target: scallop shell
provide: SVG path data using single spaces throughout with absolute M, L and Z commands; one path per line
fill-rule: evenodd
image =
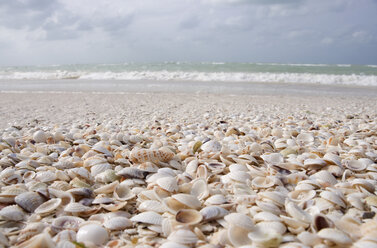
M 120 217 L 117 217 L 111 218 L 105 221 L 103 225 L 108 229 L 113 231 L 114 230 L 123 230 L 132 226 L 132 223 L 128 218 L 119 216 Z
M 182 194 L 177 194 L 173 195 L 169 198 L 165 199 L 164 202 L 168 208 L 173 210 L 177 211 L 183 208 L 188 208 L 197 209 L 201 206 L 201 202 L 195 196 L 188 194 L 184 194 L 180 193 Z
M 145 200 L 139 205 L 138 209 L 141 211 L 153 211 L 159 213 L 163 213 L 167 211 L 168 210 L 165 205 L 158 201 L 154 200 Z
M 217 206 L 209 206 L 200 210 L 200 214 L 203 216 L 203 220 L 208 221 L 222 218 L 228 214 L 229 212 L 225 209 L 221 207 Z
M 227 203 L 227 199 L 223 196 L 225 195 L 220 194 L 217 194 L 213 195 L 207 198 L 204 204 L 208 206 L 209 205 L 219 205 Z
M 253 216 L 253 220 L 256 222 L 267 221 L 281 221 L 279 217 L 276 215 L 272 213 L 268 212 L 261 212 L 257 213 L 257 214 Z
M 179 210 L 176 215 L 175 218 L 178 223 L 190 225 L 195 225 L 199 223 L 203 218 L 203 216 L 197 210 L 189 209 L 181 209 L 183 210 Z
M 95 224 L 89 224 L 82 226 L 78 231 L 76 237 L 78 242 L 89 242 L 93 243 L 98 246 L 100 246 L 104 244 L 108 241 L 109 237 L 108 232 L 102 226 Z
M 23 242 L 40 233 L 46 228 L 46 224 L 42 223 L 34 222 L 36 223 L 31 223 L 27 224 L 27 226 L 21 230 L 17 238 L 17 242 Z
M 36 214 L 45 215 L 52 213 L 55 210 L 61 205 L 62 201 L 60 198 L 55 198 L 48 200 L 49 201 L 43 203 L 34 210 L 34 211 Z
M 161 225 L 163 220 L 162 216 L 156 213 L 151 211 L 147 211 L 134 216 L 130 219 L 130 220 L 134 222 L 138 222 L 155 225 Z
M 56 233 L 58 233 L 64 230 L 71 230 L 77 232 L 81 223 L 83 223 L 85 220 L 81 218 L 72 216 L 60 216 L 53 220 L 51 226 L 52 231 L 53 231 Z
M 67 204 L 64 209 L 65 212 L 74 213 L 82 213 L 87 212 L 92 210 L 92 208 L 86 206 L 80 203 L 72 202 L 68 204 Z
M 41 205 L 44 201 L 43 197 L 41 197 L 38 193 L 32 192 L 25 192 L 15 197 L 15 203 L 28 212 L 33 213 L 35 209 Z
M 115 188 L 119 185 L 119 182 L 118 181 L 114 181 L 114 182 L 107 184 L 104 185 L 94 190 L 94 193 L 99 194 L 108 194 L 114 192 Z
M 97 164 L 93 166 L 90 168 L 91 174 L 94 177 L 101 173 L 107 171 L 105 170 L 109 170 L 113 168 L 112 167 L 109 163 L 100 163 L 102 164 Z
M 248 237 L 249 230 L 243 228 L 235 225 L 230 225 L 227 229 L 227 236 L 229 241 L 234 247 L 238 247 L 252 243 L 251 242 L 251 241 Z
M 190 192 L 191 195 L 195 196 L 200 200 L 204 199 L 204 198 L 208 197 L 209 193 L 209 190 L 207 182 L 203 179 L 199 178 L 193 181 L 192 184 Z
M 337 180 L 332 174 L 325 170 L 322 170 L 312 175 L 310 178 L 315 179 L 317 182 L 326 187 L 329 186 L 335 185 L 338 181 Z

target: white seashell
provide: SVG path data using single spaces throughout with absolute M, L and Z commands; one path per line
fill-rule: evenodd
M 338 182 L 337 180 L 332 174 L 325 170 L 322 170 L 316 173 L 309 177 L 312 179 L 316 179 L 315 180 L 322 185 L 327 186 L 325 187 L 334 185 Z
M 292 191 L 289 193 L 288 194 L 289 198 L 293 201 L 297 203 L 306 202 L 312 199 L 316 196 L 316 191 L 314 190 L 299 190 L 295 189 L 297 190 Z M 300 185 L 305 185 L 303 184 L 302 184 Z
M 123 230 L 132 226 L 132 223 L 128 218 L 119 216 L 120 217 L 117 217 L 111 218 L 105 221 L 103 225 L 104 225 L 104 227 L 110 230 Z
M 34 210 L 34 211 L 36 214 L 45 215 L 52 213 L 55 210 L 61 205 L 62 201 L 60 198 L 53 198 L 48 201 L 43 203 Z
M 89 224 L 82 226 L 78 231 L 76 236 L 77 238 L 77 242 L 91 242 L 95 244 L 96 245 L 100 246 L 104 244 L 108 241 L 109 237 L 108 233 L 107 233 L 106 229 L 105 229 L 99 225 L 93 224 Z
M 17 241 L 21 243 L 40 233 L 46 228 L 46 224 L 42 223 L 34 222 L 35 223 L 30 223 L 25 226 L 20 232 L 17 238 Z
M 241 171 L 235 171 L 228 173 L 229 178 L 235 181 L 240 182 L 246 182 L 246 180 L 250 180 L 251 178 L 251 177 L 247 172 Z
M 112 153 L 104 146 L 102 144 L 98 143 L 92 147 L 92 151 L 93 150 L 97 152 L 101 153 L 109 157 L 113 157 Z
M 107 171 L 105 170 L 109 170 L 113 168 L 112 167 L 109 163 L 100 163 L 102 164 L 97 164 L 93 166 L 90 168 L 91 174 L 94 177 L 101 173 Z
M 170 241 L 168 241 L 164 243 L 159 247 L 162 248 L 189 248 L 189 247 L 182 244 L 180 244 L 176 242 Z
M 59 243 L 61 241 L 70 241 L 71 244 L 71 241 L 75 241 L 76 239 L 76 232 L 72 230 L 63 230 L 56 234 L 53 239 L 54 242 Z
M 318 237 L 331 241 L 337 244 L 346 245 L 351 244 L 352 242 L 351 238 L 348 235 L 341 231 L 336 229 L 330 228 L 326 228 L 322 229 L 317 233 Z
M 47 139 L 47 135 L 44 131 L 40 130 L 36 131 L 33 135 L 33 140 L 38 143 L 45 143 Z
M 295 204 L 293 202 L 287 201 L 286 205 L 285 203 L 285 208 L 288 214 L 294 218 L 303 222 L 307 223 L 311 223 L 311 218 L 310 214 L 309 214 L 303 210 Z
M 157 213 L 151 211 L 147 211 L 134 216 L 130 219 L 130 220 L 134 222 L 138 222 L 155 225 L 161 225 L 163 220 L 162 216 Z
M 253 219 L 255 222 L 268 221 L 281 221 L 279 217 L 276 215 L 272 213 L 268 212 L 260 212 L 255 215 L 254 215 Z
M 249 233 L 248 237 L 253 243 L 254 244 L 258 245 L 258 247 L 278 247 L 282 241 L 282 235 L 278 233 L 273 231 L 273 230 L 261 228 L 259 228 L 254 231 Z
M 43 232 L 18 245 L 17 247 L 24 248 L 35 247 L 54 248 L 55 246 L 55 245 L 52 240 L 50 235 L 48 233 L 44 232 Z
M 284 194 L 277 191 L 265 191 L 258 193 L 258 197 L 266 201 L 267 200 L 271 200 L 274 204 L 282 207 L 283 206 L 284 206 L 285 201 L 286 197 Z
M 222 218 L 229 213 L 226 209 L 223 208 L 218 206 L 209 206 L 200 210 L 200 214 L 203 216 L 203 220 L 208 221 Z
M 197 210 L 191 209 L 181 209 L 183 210 L 179 210 L 176 215 L 175 218 L 178 223 L 190 225 L 194 225 L 200 223 L 203 218 L 203 216 Z
M 270 177 L 269 176 L 265 177 L 258 176 L 254 178 L 251 183 L 253 188 L 258 189 L 265 188 L 269 188 L 276 184 L 275 183 L 274 180 Z
M 32 192 L 25 192 L 15 197 L 15 203 L 28 212 L 33 213 L 35 209 L 41 205 L 44 201 L 43 197 L 41 197 L 38 193 Z
M 151 149 L 150 150 L 144 149 L 133 149 L 131 153 L 130 159 L 135 163 L 152 162 L 156 163 L 161 162 L 169 162 L 174 156 L 174 154 L 170 149 L 166 148 L 160 148 L 159 150 L 155 150 Z
M 54 172 L 50 171 L 40 171 L 42 172 L 38 172 L 35 177 L 35 180 L 42 182 L 46 182 L 44 183 L 55 181 L 57 178 L 56 174 Z
M 245 229 L 241 227 L 234 225 L 230 225 L 227 230 L 227 234 L 229 242 L 235 247 L 238 247 L 246 245 L 251 243 L 251 241 L 248 237 L 248 233 L 250 230 Z
M 361 187 L 365 189 L 371 193 L 373 193 L 375 190 L 374 182 L 372 179 L 372 181 L 364 179 L 356 178 L 351 181 L 351 184 L 352 186 Z
M 177 179 L 173 177 L 163 177 L 156 180 L 157 185 L 161 187 L 163 189 L 169 192 L 174 192 L 178 191 L 178 188 Z
M 297 144 L 306 145 L 312 143 L 314 141 L 314 137 L 313 134 L 309 133 L 301 133 L 297 135 L 296 140 L 299 143 Z
M 209 205 L 219 205 L 227 203 L 227 199 L 223 196 L 225 195 L 220 194 L 216 194 L 214 195 L 213 195 L 208 198 L 207 199 L 204 204 L 208 206 Z
M 115 199 L 122 201 L 125 201 L 133 198 L 136 196 L 131 190 L 128 186 L 126 182 L 124 181 L 116 186 L 114 191 L 114 195 Z
M 285 233 L 287 229 L 285 225 L 279 220 L 280 221 L 263 221 L 256 224 L 255 227 L 258 231 L 258 229 L 269 230 L 273 232 L 280 233 L 278 234 L 283 234 Z
M 184 205 L 188 207 L 188 208 L 197 209 L 201 206 L 201 202 L 193 195 L 187 194 L 181 194 L 183 193 L 179 194 L 172 195 L 172 198 Z
M 209 190 L 207 182 L 203 179 L 199 178 L 197 179 L 195 179 L 192 183 L 190 194 L 197 197 L 200 200 L 202 200 L 209 196 Z
M 1 209 L 0 211 L 0 215 L 4 220 L 15 221 L 21 221 L 25 219 L 25 217 L 26 217 L 24 212 L 19 206 L 15 205 L 10 205 L 12 206 L 7 206 Z
M 321 240 L 316 234 L 305 231 L 297 235 L 297 239 L 304 244 L 308 246 L 314 246 L 321 243 Z
M 306 223 L 300 220 L 290 217 L 282 215 L 280 215 L 280 219 L 287 225 L 288 229 L 290 228 L 297 229 L 301 229 L 299 228 L 306 229 L 308 226 L 309 228 L 309 223 Z
M 195 233 L 194 233 L 188 229 L 180 229 L 176 230 L 171 233 L 170 234 L 167 239 L 170 241 L 175 242 L 181 244 L 188 244 L 186 245 L 195 244 L 198 240 L 198 239 Z
M 260 156 L 264 161 L 266 164 L 273 165 L 277 165 L 283 163 L 284 161 L 283 155 L 279 153 L 271 153 L 269 154 L 265 154 Z
M 134 178 L 139 179 L 143 179 L 147 176 L 149 172 L 141 170 L 137 168 L 133 167 L 126 167 L 116 173 L 119 176 L 121 176 L 127 179 L 131 179 Z
M 94 190 L 94 193 L 99 194 L 108 194 L 114 192 L 115 188 L 119 185 L 119 181 L 114 181 L 114 182 L 107 184 L 98 188 Z
M 92 208 L 86 206 L 80 203 L 72 202 L 71 202 L 65 206 L 64 210 L 65 212 L 76 213 L 81 213 L 86 212 L 92 210 Z
M 336 193 L 328 191 L 324 191 L 320 193 L 320 195 L 322 198 L 327 200 L 344 208 L 346 208 L 346 204 L 345 203 Z
M 254 223 L 252 219 L 248 216 L 244 214 L 238 213 L 230 213 L 224 217 L 225 221 L 232 225 L 237 226 L 243 229 L 250 231 L 254 228 Z
M 356 172 L 362 171 L 366 169 L 368 165 L 368 163 L 364 160 L 358 159 L 360 160 L 348 160 L 344 162 L 346 168 L 347 168 L 353 171 L 358 171 Z
M 153 211 L 159 213 L 163 213 L 167 211 L 169 211 L 168 210 L 165 205 L 164 206 L 161 202 L 154 200 L 145 200 L 139 205 L 138 210 L 143 211 Z
M 322 159 L 318 158 L 314 159 L 310 158 L 306 159 L 305 159 L 304 163 L 304 167 L 307 168 L 321 168 L 327 165 L 326 161 Z
M 325 160 L 328 164 L 332 165 L 336 165 L 341 166 L 341 161 L 338 155 L 337 155 L 333 153 L 327 153 L 323 156 L 323 160 Z
M 322 229 L 326 228 L 330 228 L 334 226 L 334 224 L 329 218 L 322 214 L 315 214 L 313 218 L 313 222 L 312 226 L 314 229 L 314 230 L 318 232 L 319 231 Z
M 219 142 L 214 140 L 210 140 L 210 141 L 204 143 L 200 148 L 205 152 L 209 153 L 213 153 L 220 152 L 222 147 L 222 146 Z

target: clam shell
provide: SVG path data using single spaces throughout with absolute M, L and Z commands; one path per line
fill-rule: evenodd
M 163 189 L 169 192 L 174 192 L 178 191 L 178 188 L 177 179 L 173 177 L 163 177 L 156 180 L 157 185 L 161 187 Z
M 282 222 L 278 221 L 264 221 L 257 223 L 255 226 L 256 230 L 260 229 L 267 230 L 281 234 L 283 234 L 285 233 L 287 229 L 285 225 Z
M 197 210 L 191 209 L 181 209 L 183 210 L 179 210 L 176 215 L 175 218 L 178 223 L 190 225 L 195 225 L 199 223 L 203 218 L 203 216 Z
M 199 179 L 201 178 L 194 180 L 191 187 L 190 194 L 197 197 L 197 199 L 201 200 L 209 196 L 209 190 L 207 182 L 203 179 Z
M 99 194 L 106 194 L 113 193 L 116 188 L 119 184 L 119 181 L 114 181 L 114 182 L 107 184 L 105 184 L 105 185 L 98 188 L 94 190 L 94 193 Z
M 249 231 L 253 230 L 254 226 L 254 223 L 252 219 L 248 216 L 244 214 L 238 213 L 230 213 L 224 217 L 225 221 L 232 225 L 237 226 L 241 228 Z
M 234 247 L 238 247 L 252 243 L 251 242 L 251 241 L 248 237 L 249 230 L 243 228 L 235 225 L 230 225 L 227 230 L 227 233 L 228 239 L 230 242 Z
M 92 208 L 86 206 L 80 203 L 72 202 L 68 204 L 67 204 L 64 209 L 65 212 L 74 213 L 82 213 L 87 212 L 92 210 Z
M 158 201 L 154 200 L 145 200 L 139 205 L 138 209 L 141 211 L 153 211 L 159 213 L 163 213 L 167 211 L 168 210 L 165 205 Z
M 112 167 L 109 163 L 100 163 L 102 164 L 97 164 L 93 166 L 90 168 L 91 174 L 94 177 L 101 173 L 107 171 L 105 170 L 109 170 L 113 168 Z
M 100 246 L 104 244 L 108 241 L 109 237 L 108 232 L 102 226 L 94 224 L 89 224 L 82 226 L 78 231 L 76 237 L 78 242 L 91 242 L 95 244 L 96 245 Z
M 155 225 L 161 225 L 163 220 L 162 216 L 157 213 L 151 211 L 147 211 L 134 216 L 130 219 L 130 220 L 134 222 L 138 222 Z
M 223 196 L 225 195 L 220 194 L 216 194 L 214 195 L 213 195 L 207 198 L 204 204 L 208 206 L 209 205 L 220 205 L 226 203 L 227 203 L 227 199 Z
M 80 224 L 84 222 L 84 219 L 78 217 L 70 216 L 60 216 L 53 220 L 52 224 L 51 225 L 51 229 L 56 233 L 58 233 L 64 230 L 71 230 L 77 232 L 77 231 L 79 228 Z
M 37 235 L 18 245 L 17 247 L 23 248 L 32 247 L 39 247 L 50 248 L 54 248 L 55 246 L 55 245 L 52 240 L 50 235 L 48 233 L 44 232 Z
M 322 170 L 312 175 L 310 178 L 314 179 L 319 183 L 322 185 L 326 186 L 325 187 L 334 185 L 338 182 L 337 180 L 332 174 L 325 170 Z
M 37 223 L 31 223 L 27 224 L 27 226 L 21 230 L 19 236 L 18 234 L 17 241 L 19 242 L 23 242 L 36 235 L 40 233 L 46 228 L 46 224 L 42 223 Z
M 283 155 L 279 153 L 271 153 L 269 154 L 265 154 L 260 156 L 264 161 L 266 164 L 273 165 L 277 165 L 283 163 L 284 161 Z
M 339 230 L 332 228 L 325 228 L 323 229 L 322 229 L 317 233 L 318 237 L 331 241 L 337 244 L 345 245 L 350 244 L 352 243 L 352 239 L 345 233 Z
M 254 178 L 251 183 L 253 188 L 258 189 L 269 188 L 276 184 L 275 183 L 274 180 L 270 177 L 264 177 L 258 176 Z
M 187 245 L 191 244 L 195 244 L 198 240 L 198 239 L 195 233 L 194 233 L 188 229 L 179 229 L 177 230 L 176 230 L 171 233 L 170 234 L 167 239 L 170 241 L 175 242 L 181 244 L 187 244 Z
M 325 160 L 328 164 L 333 165 L 341 166 L 341 162 L 340 157 L 335 154 L 331 153 L 327 153 L 323 156 L 323 160 Z
M 180 244 L 176 242 L 170 241 L 168 241 L 164 243 L 159 247 L 162 248 L 189 248 L 188 246 L 181 244 Z
M 15 203 L 25 210 L 26 211 L 31 213 L 45 201 L 44 198 L 37 193 L 33 192 L 25 192 L 15 197 Z
M 182 194 L 176 194 L 171 196 L 172 200 L 173 199 L 177 202 L 184 205 L 187 208 L 197 209 L 201 206 L 201 202 L 193 195 L 188 194 L 184 194 L 180 193 Z M 173 201 L 173 205 L 168 204 L 171 202 L 166 202 L 169 208 L 173 207 L 172 209 L 176 209 L 174 208 L 174 203 Z
M 40 130 L 36 131 L 33 135 L 33 140 L 38 143 L 45 143 L 47 139 L 47 135 L 44 131 Z
M 255 222 L 268 221 L 281 221 L 279 217 L 276 215 L 272 213 L 268 212 L 260 212 L 255 215 L 254 215 L 253 219 Z
M 132 226 L 132 223 L 128 218 L 119 216 L 120 217 L 117 217 L 111 218 L 105 221 L 103 225 L 108 229 L 111 230 L 123 230 Z
M 314 230 L 318 232 L 319 231 L 322 229 L 326 228 L 330 228 L 334 226 L 334 223 L 328 218 L 324 215 L 322 214 L 316 214 L 313 218 L 313 222 L 312 227 L 313 225 Z
M 344 162 L 346 168 L 351 169 L 349 170 L 355 171 L 357 172 L 362 171 L 366 169 L 368 165 L 365 161 L 366 160 L 348 160 Z
M 0 215 L 4 220 L 15 221 L 20 221 L 24 220 L 26 216 L 24 212 L 19 206 L 15 205 L 10 205 L 12 206 L 7 206 L 1 209 L 0 211 Z
M 131 178 L 143 179 L 147 176 L 149 172 L 141 170 L 137 168 L 133 167 L 126 167 L 116 173 L 119 176 L 121 176 L 127 179 L 127 178 Z
M 53 198 L 43 203 L 34 210 L 35 213 L 42 215 L 46 215 L 51 213 L 55 210 L 61 205 L 62 201 L 60 198 Z
M 309 133 L 301 133 L 297 135 L 296 140 L 298 144 L 305 145 L 312 143 L 314 141 L 314 137 L 313 134 Z
M 220 152 L 222 147 L 222 146 L 219 142 L 214 140 L 209 140 L 211 141 L 206 142 L 203 144 L 202 144 L 200 148 L 205 152 L 209 153 L 213 153 Z
M 307 223 L 311 223 L 311 218 L 310 214 L 309 214 L 292 202 L 288 202 L 285 204 L 285 208 L 288 214 L 294 218 L 303 222 Z
M 160 148 L 159 150 L 155 150 L 151 149 L 152 150 L 142 149 L 133 149 L 131 153 L 130 159 L 135 163 L 152 162 L 157 162 L 155 163 L 162 162 L 169 162 L 174 156 L 174 154 L 170 149 L 166 148 Z
M 344 208 L 346 208 L 346 204 L 345 203 L 342 199 L 342 198 L 337 195 L 336 193 L 328 191 L 324 191 L 320 193 L 320 196 L 325 199 L 331 202 Z
M 222 218 L 229 213 L 227 210 L 221 207 L 217 206 L 209 206 L 200 210 L 200 214 L 203 216 L 203 220 L 208 221 L 217 219 Z
M 125 182 L 123 182 L 121 183 L 115 187 L 114 194 L 114 196 L 117 200 L 124 201 L 134 198 L 136 196 L 131 190 Z

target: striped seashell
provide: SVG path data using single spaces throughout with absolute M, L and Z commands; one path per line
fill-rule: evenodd
M 161 148 L 158 150 L 138 149 L 134 149 L 132 150 L 130 158 L 132 162 L 136 163 L 151 162 L 156 162 L 154 163 L 161 162 L 169 162 L 174 156 L 174 154 L 170 149 L 166 148 Z
M 33 192 L 25 192 L 15 197 L 15 203 L 18 205 L 26 211 L 30 213 L 33 213 L 37 207 L 38 207 L 45 201 L 44 198 L 37 193 Z

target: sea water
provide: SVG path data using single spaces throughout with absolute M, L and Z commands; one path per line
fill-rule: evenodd
M 377 86 L 377 65 L 361 65 L 339 64 L 334 65 L 326 64 L 288 64 L 266 63 L 219 63 L 215 62 L 203 63 L 175 62 L 166 62 L 162 63 L 134 63 L 112 64 L 89 64 L 67 65 L 34 66 L 0 67 L 0 81 L 17 80 L 54 80 L 68 79 L 82 81 L 102 80 L 140 81 L 178 81 L 182 82 L 186 81 L 205 82 L 225 82 L 234 83 L 238 82 L 247 83 L 277 83 L 300 84 L 346 85 L 361 86 Z

